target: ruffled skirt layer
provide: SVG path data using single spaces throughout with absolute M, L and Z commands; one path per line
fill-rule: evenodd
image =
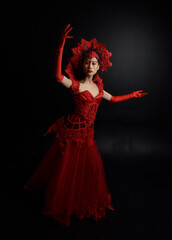
M 103 164 L 100 153 L 95 142 L 90 146 L 89 146 L 71 141 L 66 143 L 65 146 L 60 146 L 59 143 L 58 138 L 55 138 L 54 142 L 40 164 L 35 171 L 31 178 L 27 182 L 24 187 L 33 192 L 44 192 L 45 196 L 43 214 L 57 221 L 61 224 L 66 226 L 70 226 L 70 216 L 74 214 L 80 220 L 85 217 L 92 218 L 98 221 L 98 219 L 106 216 L 105 207 L 111 210 L 115 210 L 111 204 L 111 196 L 108 189 Z

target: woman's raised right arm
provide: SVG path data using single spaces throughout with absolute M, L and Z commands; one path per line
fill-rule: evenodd
M 73 36 L 68 36 L 67 34 L 72 30 L 72 26 L 71 28 L 69 23 L 68 25 L 66 25 L 61 34 L 59 42 L 56 53 L 54 65 L 54 76 L 56 80 L 64 85 L 65 87 L 70 88 L 70 87 L 72 84 L 72 80 L 71 80 L 62 74 L 62 61 L 63 51 L 66 39 L 67 38 L 73 38 Z

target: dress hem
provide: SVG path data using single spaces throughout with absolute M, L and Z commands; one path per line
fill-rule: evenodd
M 108 210 L 115 211 L 115 210 L 111 203 L 111 196 L 112 195 L 108 194 L 103 206 L 104 207 L 96 207 L 98 208 L 92 207 L 88 207 L 85 209 L 80 209 L 82 210 L 75 209 L 68 211 L 67 210 L 64 212 L 60 214 L 55 215 L 45 211 L 43 213 L 45 216 L 55 220 L 63 226 L 68 227 L 70 226 L 71 219 L 70 218 L 72 215 L 77 217 L 77 219 L 81 220 L 85 218 L 91 218 L 96 221 L 97 221 L 102 218 L 106 218 L 106 214 L 105 209 L 107 208 Z

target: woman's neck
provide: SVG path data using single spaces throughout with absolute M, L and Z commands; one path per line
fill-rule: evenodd
M 85 78 L 84 79 L 86 83 L 91 84 L 92 82 L 93 76 L 85 76 Z

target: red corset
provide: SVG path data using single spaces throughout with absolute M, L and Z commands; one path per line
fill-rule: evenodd
M 84 92 L 79 92 L 79 88 L 80 82 L 75 80 L 72 81 L 72 84 L 71 89 L 73 94 L 75 105 L 75 110 L 73 114 L 68 115 L 61 118 L 57 119 L 56 123 L 51 126 L 54 132 L 55 130 L 56 134 L 56 137 L 58 137 L 60 141 L 61 145 L 63 145 L 67 141 L 75 141 L 78 143 L 82 143 L 90 145 L 93 144 L 94 140 L 94 123 L 96 116 L 97 111 L 103 95 L 103 86 L 102 79 L 98 76 L 92 81 L 96 82 L 97 81 L 96 85 L 97 84 L 99 91 L 98 95 L 95 98 L 88 90 L 82 91 Z

